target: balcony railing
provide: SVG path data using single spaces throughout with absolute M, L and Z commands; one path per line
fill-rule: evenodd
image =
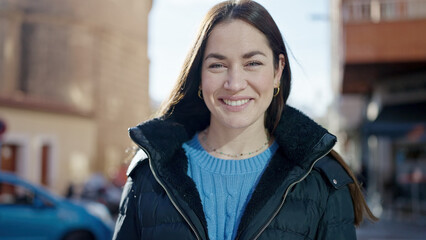
M 418 19 L 426 19 L 426 0 L 354 0 L 350 1 L 343 1 L 343 19 L 345 23 L 362 22 L 376 22 L 374 23 L 385 21 L 396 21 Z

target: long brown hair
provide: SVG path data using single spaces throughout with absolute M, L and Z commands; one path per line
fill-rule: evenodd
M 173 118 L 174 121 L 187 125 L 191 125 L 192 131 L 201 131 L 209 125 L 210 113 L 203 100 L 199 98 L 197 94 L 201 79 L 201 71 L 202 59 L 208 38 L 211 32 L 216 25 L 223 22 L 236 19 L 245 21 L 259 30 L 264 34 L 273 53 L 274 67 L 278 68 L 280 54 L 284 54 L 284 64 L 285 64 L 280 82 L 280 92 L 273 99 L 265 114 L 265 126 L 270 134 L 272 135 L 279 122 L 284 107 L 289 96 L 291 83 L 291 71 L 286 48 L 281 34 L 274 20 L 265 8 L 261 5 L 253 1 L 247 0 L 242 0 L 238 1 L 227 1 L 217 4 L 208 12 L 203 21 L 199 30 L 194 44 L 186 58 L 176 84 L 174 87 L 168 100 L 163 103 L 156 116 L 164 119 Z M 343 160 L 336 152 L 332 151 L 332 155 L 336 158 L 354 180 L 354 184 L 349 184 L 349 187 L 354 205 L 355 221 L 355 225 L 359 225 L 363 218 L 365 212 L 370 220 L 377 220 L 377 218 L 372 214 L 365 201 L 360 187 L 355 177 Z

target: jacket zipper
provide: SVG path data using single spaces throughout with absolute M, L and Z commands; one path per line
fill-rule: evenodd
M 317 159 L 312 163 L 308 172 L 298 180 L 289 185 L 283 197 L 283 199 L 281 203 L 274 213 L 264 226 L 262 228 L 260 231 L 253 239 L 254 240 L 258 239 L 263 232 L 276 216 L 279 212 L 283 206 L 285 202 L 287 196 L 290 190 L 294 186 L 304 180 L 309 174 L 312 170 L 314 166 L 318 161 L 329 153 L 331 152 L 332 148 L 327 151 L 327 152 Z
M 185 220 L 188 224 L 194 233 L 197 238 L 197 240 L 201 240 L 201 238 L 195 228 L 189 220 L 183 213 L 183 212 L 178 206 L 171 196 L 170 192 L 168 190 L 165 186 L 160 180 L 157 175 L 152 166 L 152 162 L 151 157 L 148 151 L 143 147 L 138 144 L 137 144 L 147 155 L 148 156 L 149 164 L 151 171 L 153 175 L 156 180 L 164 190 L 166 193 L 169 199 L 172 203 L 176 209 Z

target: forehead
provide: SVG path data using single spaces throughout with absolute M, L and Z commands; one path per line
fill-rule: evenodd
M 244 53 L 248 51 L 258 50 L 265 51 L 265 53 L 272 54 L 272 51 L 268 45 L 268 41 L 265 35 L 259 30 L 250 24 L 244 21 L 240 20 L 232 20 L 230 21 L 226 21 L 218 24 L 214 27 L 209 36 L 204 54 L 204 55 L 213 52 L 225 52 Z

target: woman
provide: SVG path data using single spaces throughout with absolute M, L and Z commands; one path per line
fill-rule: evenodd
M 357 182 L 346 165 L 332 149 L 336 141 L 335 137 L 297 110 L 285 104 L 290 91 L 291 74 L 287 53 L 282 37 L 275 23 L 267 11 L 255 1 L 227 1 L 214 6 L 209 12 L 203 22 L 195 43 L 184 64 L 179 79 L 169 99 L 160 112 L 159 117 L 130 129 L 130 137 L 141 149 L 132 160 L 127 173 L 129 177 L 124 190 L 115 232 L 114 239 L 356 239 L 354 225 L 360 224 L 364 212 L 374 219 L 365 202 Z

